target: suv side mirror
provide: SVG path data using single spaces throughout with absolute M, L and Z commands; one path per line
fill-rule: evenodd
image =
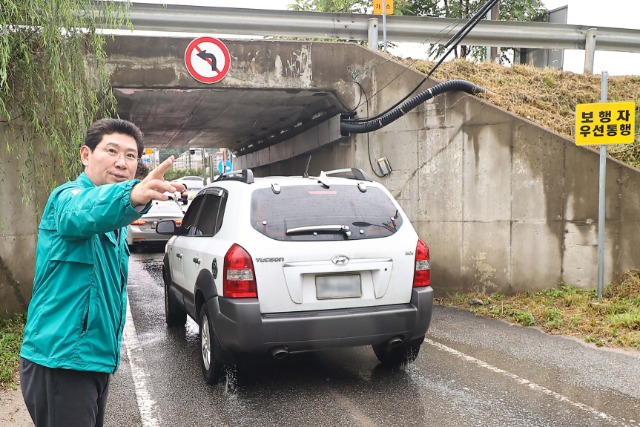
M 164 235 L 172 235 L 177 234 L 177 228 L 175 222 L 172 220 L 164 220 L 158 222 L 156 228 L 156 233 Z

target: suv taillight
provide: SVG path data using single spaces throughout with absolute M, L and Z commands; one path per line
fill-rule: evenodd
M 416 247 L 415 256 L 415 267 L 413 283 L 413 287 L 424 287 L 430 285 L 430 270 L 429 249 L 423 241 L 419 239 Z
M 245 249 L 234 243 L 224 256 L 223 279 L 223 296 L 231 298 L 246 298 L 257 297 L 257 289 L 253 264 L 251 257 Z

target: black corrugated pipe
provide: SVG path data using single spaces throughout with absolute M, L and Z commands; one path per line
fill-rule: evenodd
M 347 119 L 341 121 L 340 130 L 343 135 L 354 133 L 368 133 L 379 129 L 393 122 L 420 104 L 428 100 L 445 92 L 456 90 L 463 91 L 472 94 L 485 92 L 485 89 L 465 80 L 452 80 L 446 82 L 440 83 L 428 89 L 412 98 L 378 118 L 363 122 L 357 123 L 352 123 Z

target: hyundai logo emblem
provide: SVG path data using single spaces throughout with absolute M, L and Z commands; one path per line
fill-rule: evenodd
M 335 256 L 331 258 L 332 263 L 338 266 L 344 266 L 348 264 L 349 263 L 349 259 L 348 257 L 343 255 L 338 255 L 340 256 Z

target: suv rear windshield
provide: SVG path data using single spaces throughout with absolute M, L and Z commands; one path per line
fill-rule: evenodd
M 271 188 L 255 190 L 252 195 L 251 218 L 252 226 L 261 233 L 276 240 L 299 241 L 315 241 L 363 239 L 385 237 L 393 234 L 402 226 L 402 219 L 392 200 L 379 188 L 369 187 L 363 193 L 354 185 L 334 185 L 328 188 L 317 185 L 307 186 L 283 186 L 277 195 Z

